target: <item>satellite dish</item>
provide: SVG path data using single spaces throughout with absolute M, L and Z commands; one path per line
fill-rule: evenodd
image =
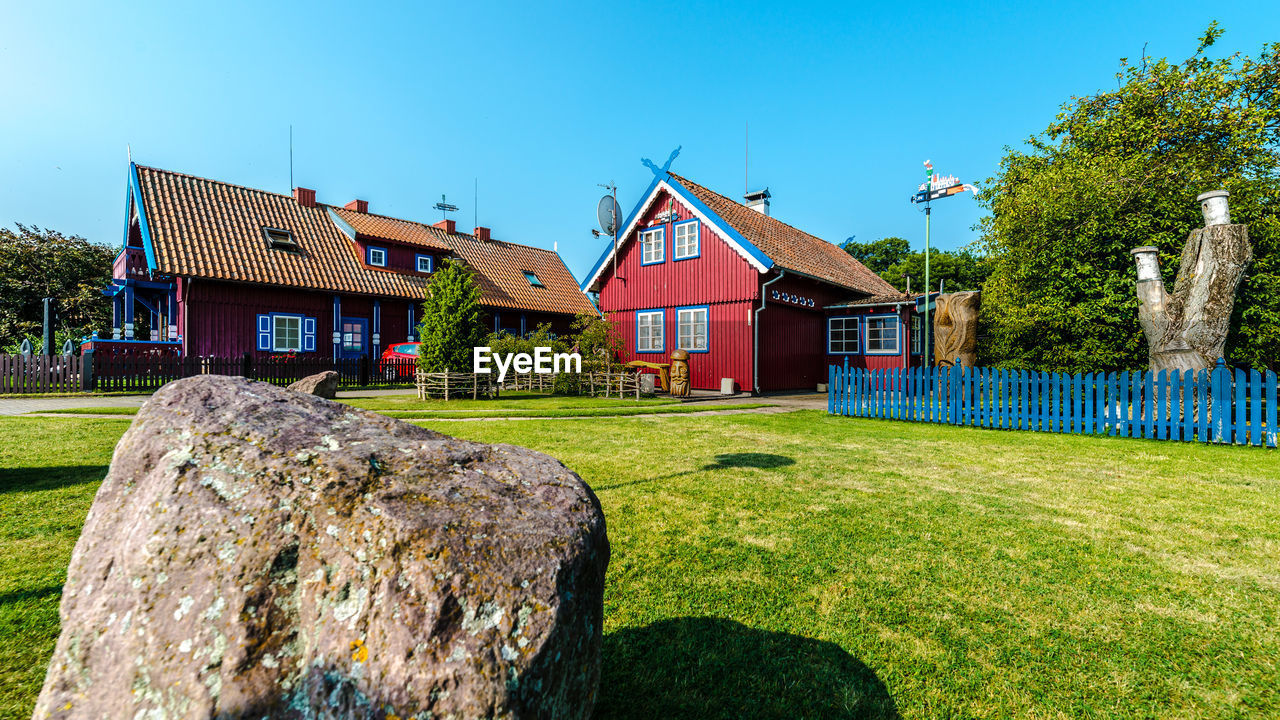
M 599 201 L 597 210 L 598 220 L 600 227 L 605 234 L 612 236 L 618 228 L 620 220 L 619 208 L 616 201 L 612 195 L 606 195 Z

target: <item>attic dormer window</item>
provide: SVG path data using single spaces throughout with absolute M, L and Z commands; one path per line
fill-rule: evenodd
M 297 251 L 300 249 L 293 237 L 290 231 L 276 228 L 262 227 L 268 248 L 285 250 L 290 251 Z
M 535 273 L 528 271 L 521 271 L 532 287 L 545 287 L 545 286 Z

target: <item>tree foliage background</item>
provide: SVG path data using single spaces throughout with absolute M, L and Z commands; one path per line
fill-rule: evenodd
M 60 352 L 65 339 L 72 339 L 74 344 L 94 330 L 108 330 L 111 325 L 111 304 L 100 292 L 110 283 L 116 249 L 92 243 L 80 236 L 67 236 L 55 231 L 17 224 L 16 230 L 0 226 L 0 344 L 6 352 L 15 352 L 23 339 L 30 339 L 35 350 L 39 352 L 43 323 L 43 297 L 53 297 L 56 316 L 54 353 Z
M 481 290 L 468 267 L 457 260 L 451 259 L 445 261 L 432 277 L 427 290 L 419 328 L 420 345 L 417 368 L 425 372 L 472 372 L 472 348 L 483 345 L 487 334 L 480 300 Z
M 980 249 L 988 256 L 992 274 L 984 286 L 981 322 L 980 363 L 1007 367 L 1065 371 L 1145 368 L 1148 350 L 1137 321 L 1136 272 L 1129 250 L 1146 244 L 1159 247 L 1162 273 L 1171 288 L 1187 233 L 1204 223 L 1195 197 L 1204 190 L 1229 189 L 1232 222 L 1249 224 L 1254 256 L 1238 295 L 1227 347 L 1228 363 L 1276 368 L 1280 360 L 1280 178 L 1280 43 L 1267 44 L 1255 58 L 1236 55 L 1212 60 L 1205 54 L 1222 33 L 1214 22 L 1206 31 L 1195 54 L 1181 63 L 1145 58 L 1133 65 L 1122 59 L 1116 89 L 1070 100 L 1044 132 L 1027 140 L 1028 150 L 1007 149 L 996 176 L 987 181 L 977 199 L 991 213 L 981 221 Z
M 849 240 L 842 244 L 842 248 L 900 291 L 906 292 L 907 282 L 903 275 L 910 275 L 912 292 L 923 292 L 925 277 L 925 260 L 923 251 L 912 252 L 908 240 L 898 237 L 888 237 L 864 243 Z M 940 280 L 947 291 L 978 290 L 990 274 L 989 265 L 984 258 L 968 248 L 954 251 L 932 250 L 930 254 L 930 285 L 936 289 Z

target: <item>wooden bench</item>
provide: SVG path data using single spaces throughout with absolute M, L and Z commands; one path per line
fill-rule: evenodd
M 658 363 L 635 360 L 625 364 L 626 367 L 640 369 L 640 368 L 657 370 L 658 372 L 661 389 L 665 392 L 669 392 L 669 371 L 670 363 Z

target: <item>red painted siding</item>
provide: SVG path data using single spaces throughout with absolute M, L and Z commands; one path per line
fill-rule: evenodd
M 708 352 L 691 352 L 689 361 L 691 384 L 694 389 L 719 390 L 721 378 L 733 378 L 739 391 L 752 391 L 752 341 L 751 328 L 747 320 L 752 310 L 751 302 L 711 303 L 708 308 Z M 664 327 L 665 351 L 661 353 L 636 353 L 636 313 L 632 311 L 619 312 L 611 315 L 624 340 L 623 362 L 638 360 L 668 363 L 677 343 L 677 306 L 658 308 L 664 310 Z
M 816 390 L 817 383 L 826 382 L 826 315 L 822 309 L 846 296 L 847 292 L 801 276 L 787 274 L 765 288 L 765 309 L 759 314 L 760 320 L 760 383 L 762 391 L 791 390 Z
M 847 360 L 850 367 L 869 369 L 889 369 L 922 366 L 922 359 L 921 355 L 909 355 L 911 338 L 910 317 L 915 314 L 910 306 L 882 306 L 880 307 L 862 307 L 827 311 L 828 317 L 866 316 L 894 314 L 899 316 L 901 331 L 901 352 L 897 354 L 866 354 L 866 337 L 865 324 L 861 326 L 860 352 L 856 354 L 826 355 L 826 364 L 843 365 Z M 909 365 L 905 364 L 905 357 L 909 357 Z M 826 342 L 824 328 L 824 353 Z
M 638 239 L 639 230 L 655 226 L 656 215 L 668 212 L 670 197 L 664 193 L 654 203 L 628 239 L 620 239 L 621 250 L 618 260 L 618 273 L 615 279 L 611 262 L 602 273 L 604 279 L 600 295 L 600 308 L 607 312 L 753 300 L 757 297 L 760 274 L 704 223 L 700 223 L 700 257 L 677 261 L 673 259 L 674 223 L 665 223 L 665 261 L 657 264 L 641 265 L 641 249 Z M 674 206 L 678 222 L 695 218 L 689 209 L 676 200 Z

